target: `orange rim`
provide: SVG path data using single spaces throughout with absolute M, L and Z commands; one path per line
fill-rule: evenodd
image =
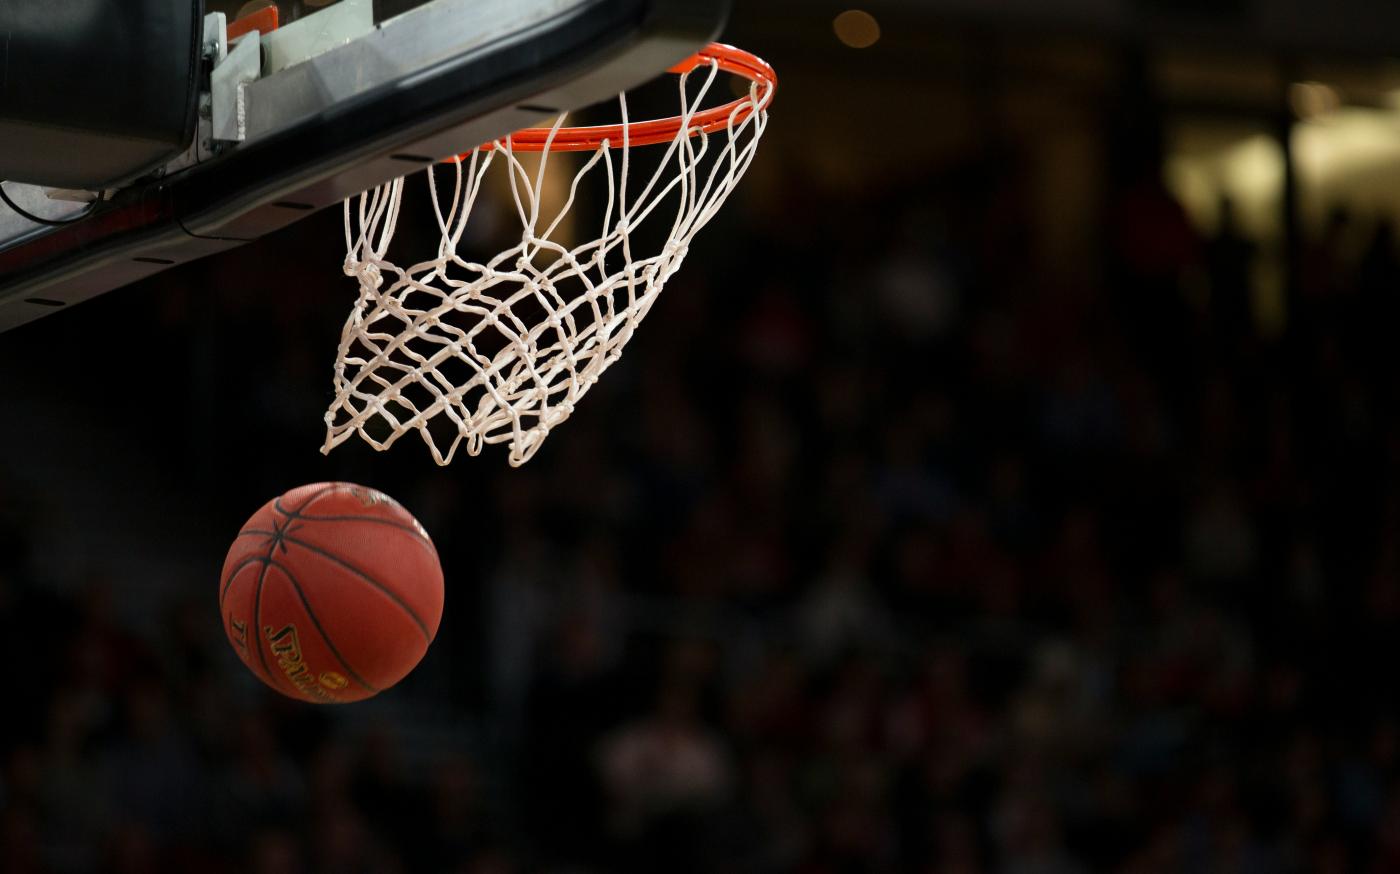
M 685 74 L 705 65 L 714 64 L 722 71 L 745 78 L 758 85 L 760 90 L 756 103 L 747 96 L 741 97 L 723 105 L 696 112 L 689 119 L 689 136 L 716 131 L 744 121 L 756 111 L 767 109 L 772 102 L 777 86 L 777 76 L 769 64 L 751 53 L 721 43 L 710 43 L 705 48 L 668 70 L 672 74 Z M 556 151 L 593 151 L 606 144 L 610 147 L 635 146 L 664 143 L 673 141 L 685 122 L 681 116 L 635 123 L 582 127 L 562 127 L 551 137 L 551 128 L 526 128 L 509 136 L 512 149 L 523 152 Z M 479 148 L 490 150 L 496 144 L 488 143 Z M 470 157 L 471 151 L 455 157 L 461 159 Z
M 279 10 L 277 6 L 272 5 L 251 13 L 228 24 L 226 31 L 226 41 L 231 41 L 254 30 L 264 34 L 277 30 L 279 25 Z

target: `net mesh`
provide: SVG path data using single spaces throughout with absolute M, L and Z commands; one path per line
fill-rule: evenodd
M 619 96 L 623 143 L 607 142 L 585 155 L 560 210 L 542 216 L 542 194 L 551 152 L 548 141 L 531 173 L 508 138 L 479 148 L 427 174 L 440 240 L 436 256 L 404 267 L 386 256 L 401 212 L 403 178 L 346 201 L 346 274 L 358 280 L 358 298 L 344 326 L 334 369 L 334 398 L 326 414 L 325 453 L 355 434 L 382 451 L 410 432 L 419 434 L 438 464 L 448 464 L 460 448 L 476 456 L 486 444 L 509 443 L 509 462 L 515 467 L 527 462 L 621 353 L 668 280 L 681 266 L 693 238 L 722 206 L 750 164 L 768 120 L 758 83 L 734 107 L 725 126 L 708 134 L 690 123 L 719 78 L 719 66 L 711 61 L 679 77 L 682 125 L 652 170 L 642 171 L 633 155 L 626 95 Z M 484 263 L 463 258 L 459 243 L 491 172 L 506 172 L 522 230 L 518 242 Z M 604 205 L 599 236 L 574 246 L 561 242 L 561 229 L 589 179 L 595 183 L 588 196 Z M 550 141 L 562 129 L 562 116 L 549 132 Z

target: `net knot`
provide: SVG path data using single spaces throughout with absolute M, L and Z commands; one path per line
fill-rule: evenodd
M 357 261 L 347 256 L 343 265 L 343 272 L 348 276 L 355 278 L 364 288 L 379 289 L 383 283 L 382 273 L 378 265 L 371 261 Z

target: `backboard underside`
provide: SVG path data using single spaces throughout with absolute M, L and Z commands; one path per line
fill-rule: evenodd
M 335 44 L 304 49 L 281 33 L 273 47 L 267 35 L 217 47 L 215 72 L 243 69 L 235 114 L 215 112 L 207 111 L 188 153 L 143 181 L 113 192 L 95 208 L 60 200 L 41 187 L 8 183 L 5 189 L 18 204 L 46 217 L 86 216 L 67 226 L 39 226 L 0 206 L 0 332 L 179 264 L 242 244 L 436 160 L 540 122 L 555 113 L 596 103 L 653 78 L 715 37 L 727 13 L 728 0 L 431 0 L 384 21 L 355 21 L 357 0 L 344 0 L 295 23 L 303 28 L 337 15 Z M 211 144 L 209 116 L 215 125 L 238 127 Z M 310 57 L 278 55 L 288 45 Z

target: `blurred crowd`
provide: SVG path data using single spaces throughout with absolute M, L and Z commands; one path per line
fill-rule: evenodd
M 1223 221 L 1210 235 L 1196 230 L 1147 164 L 1113 174 L 1095 236 L 1104 255 L 1082 281 L 1064 282 L 1032 258 L 1037 238 L 1014 148 L 857 195 L 792 175 L 774 196 L 734 203 L 706 232 L 619 364 L 525 469 L 508 470 L 499 446 L 438 471 L 407 441 L 382 457 L 349 446 L 312 468 L 334 339 L 349 293 L 337 271 L 306 257 L 308 238 L 334 249 L 335 217 L 264 251 L 278 283 L 207 261 L 125 295 L 123 345 L 137 368 L 167 367 L 176 424 L 154 445 L 212 501 L 211 526 L 231 532 L 267 496 L 314 477 L 361 478 L 399 497 L 435 535 L 448 574 L 448 613 L 430 658 L 409 681 L 357 715 L 285 701 L 255 686 L 226 649 L 208 580 L 173 598 L 154 635 L 121 622 L 122 579 L 56 587 L 33 543 L 32 485 L 0 476 L 0 644 L 11 688 L 0 727 L 0 872 L 24 872 L 720 872 L 1018 874 L 1400 871 L 1400 696 L 1387 668 L 1400 630 L 1400 457 L 1391 343 L 1400 273 L 1391 225 L 1341 212 L 1288 256 L 1268 253 Z M 1287 258 L 1286 317 L 1275 331 L 1260 326 L 1255 273 L 1264 256 Z M 62 317 L 92 358 L 55 366 L 55 391 L 67 391 L 115 340 L 74 313 Z

